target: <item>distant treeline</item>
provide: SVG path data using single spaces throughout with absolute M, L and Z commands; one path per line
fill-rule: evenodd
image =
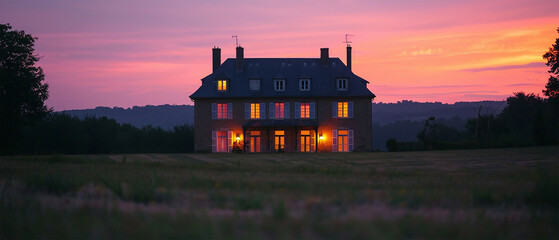
M 130 124 L 118 124 L 116 120 L 105 117 L 98 118 L 93 116 L 80 118 L 61 113 L 52 113 L 33 125 L 25 127 L 19 139 L 13 139 L 18 142 L 17 147 L 9 154 L 89 154 L 112 153 L 169 153 L 192 152 L 194 144 L 194 128 L 190 125 L 179 125 L 170 130 L 165 130 L 160 127 L 154 127 L 150 125 L 140 128 L 135 127 Z
M 447 149 L 463 149 L 531 146 L 540 145 L 554 145 L 559 144 L 559 98 L 553 98 L 545 99 L 533 94 L 527 94 L 520 92 L 506 99 L 508 104 L 500 114 L 481 113 L 481 109 L 477 117 L 469 119 L 462 130 L 454 126 L 449 126 L 433 117 L 426 119 L 421 130 L 417 136 L 418 141 L 406 141 L 398 142 L 394 137 L 386 141 L 386 146 L 389 151 L 438 150 Z

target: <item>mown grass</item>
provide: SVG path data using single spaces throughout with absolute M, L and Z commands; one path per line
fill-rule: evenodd
M 390 153 L 308 154 L 148 154 L 124 155 L 69 155 L 1 157 L 0 164 L 0 238 L 275 238 L 527 238 L 559 238 L 559 148 L 547 147 L 508 149 Z

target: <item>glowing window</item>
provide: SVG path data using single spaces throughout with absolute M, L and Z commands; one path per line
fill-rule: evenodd
M 218 80 L 217 86 L 217 90 L 220 91 L 226 91 L 227 89 L 227 80 Z
M 251 103 L 250 106 L 250 118 L 253 119 L 259 119 L 260 117 L 260 103 Z
M 300 103 L 300 118 L 310 118 L 310 103 Z
M 274 103 L 274 118 L 276 119 L 280 119 L 284 118 L 284 103 Z
M 284 151 L 285 144 L 285 140 L 284 131 L 282 130 L 276 130 L 274 133 L 274 147 L 276 152 L 279 152 Z
M 217 119 L 226 119 L 228 118 L 227 103 L 218 103 L 217 106 Z
M 342 118 L 347 118 L 348 116 L 348 102 L 339 102 L 336 104 L 338 104 L 337 108 L 338 114 L 337 112 L 337 117 Z
M 349 150 L 349 137 L 348 130 L 338 130 L 337 135 L 338 133 L 337 140 L 338 148 L 338 152 L 348 152 Z

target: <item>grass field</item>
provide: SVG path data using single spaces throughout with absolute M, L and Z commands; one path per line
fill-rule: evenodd
M 2 156 L 0 162 L 0 239 L 31 238 L 261 238 L 269 239 L 298 238 L 343 238 L 559 238 L 559 146 L 547 147 L 458 151 L 378 153 L 318 154 L 162 154 L 106 155 Z

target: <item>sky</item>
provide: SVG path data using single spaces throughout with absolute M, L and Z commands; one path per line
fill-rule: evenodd
M 200 86 L 202 78 L 211 73 L 212 65 L 211 49 L 215 46 L 222 48 L 222 60 L 235 57 L 235 34 L 244 50 L 245 58 L 319 58 L 321 48 L 330 48 L 330 57 L 338 57 L 345 63 L 345 34 L 350 34 L 353 48 L 352 69 L 354 73 L 369 81 L 368 88 L 377 96 L 373 102 L 395 102 L 403 100 L 451 103 L 463 101 L 503 100 L 519 91 L 540 94 L 549 76 L 543 55 L 558 36 L 559 20 L 555 0 L 474 0 L 470 1 L 430 0 L 380 1 L 357 0 L 335 1 L 303 1 L 297 0 L 275 1 L 214 0 L 198 1 L 167 0 L 157 1 L 135 0 L 54 0 L 50 1 L 2 0 L 0 4 L 0 23 L 8 23 L 15 29 L 37 36 L 35 51 L 41 58 L 38 64 L 45 72 L 50 94 L 46 104 L 56 111 L 90 108 L 99 106 L 118 107 L 170 104 L 193 104 L 188 96 Z

